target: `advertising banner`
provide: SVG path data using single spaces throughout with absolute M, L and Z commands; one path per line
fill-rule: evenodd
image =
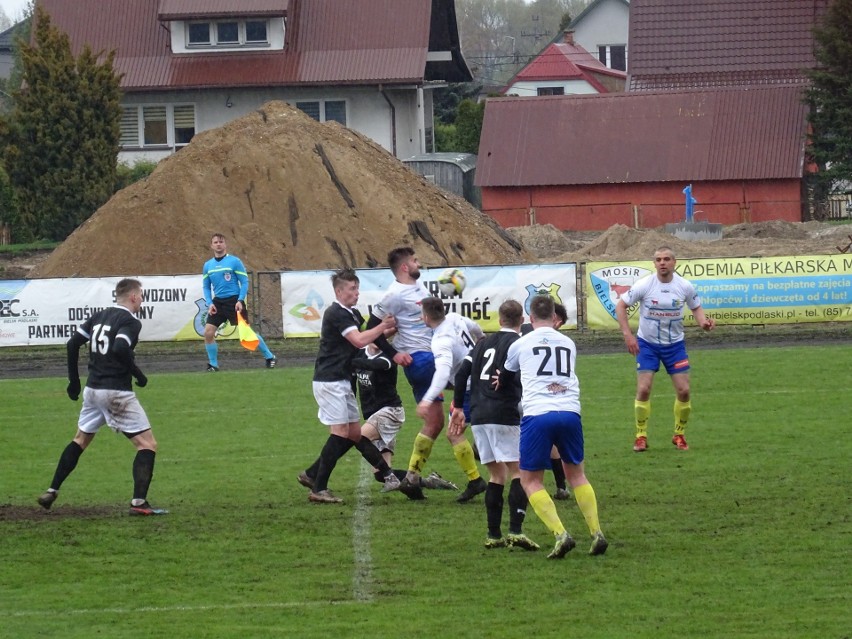
M 852 321 L 852 255 L 821 255 L 816 256 L 695 259 L 682 259 L 677 261 L 676 271 L 695 285 L 706 315 L 715 319 L 718 324 L 787 324 L 834 321 Z M 655 273 L 653 263 L 648 260 L 640 262 L 606 263 L 592 262 L 587 264 L 585 285 L 588 291 L 587 324 L 590 329 L 612 329 L 618 326 L 615 317 L 615 305 L 618 297 L 640 278 Z M 691 313 L 685 311 L 685 325 L 695 325 Z M 628 311 L 632 321 L 635 308 Z
M 114 304 L 113 292 L 116 284 L 122 277 L 103 278 L 76 278 L 33 280 L 0 280 L 0 346 L 64 344 L 76 331 L 77 327 L 98 310 Z M 144 341 L 166 341 L 201 338 L 206 317 L 206 305 L 203 298 L 200 275 L 182 275 L 178 276 L 137 276 L 143 285 L 144 302 L 137 316 L 142 322 L 140 339 Z M 226 324 L 225 333 L 234 332 L 236 328 Z
M 546 265 L 473 266 L 461 267 L 467 283 L 462 295 L 444 296 L 439 292 L 436 279 L 444 269 L 422 269 L 420 280 L 432 294 L 444 299 L 447 310 L 473 319 L 487 332 L 499 331 L 498 308 L 505 300 L 514 299 L 521 303 L 528 313 L 530 299 L 536 294 L 547 293 L 566 306 L 568 317 L 565 329 L 577 329 L 576 264 L 550 264 Z M 288 337 L 315 337 L 320 333 L 322 313 L 335 299 L 330 279 L 333 271 L 322 271 L 281 272 L 281 283 L 283 330 Z M 366 319 L 374 304 L 379 302 L 394 278 L 389 269 L 356 269 L 360 282 L 360 296 L 357 306 Z

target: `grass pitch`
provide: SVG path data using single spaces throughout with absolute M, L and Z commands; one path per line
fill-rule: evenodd
M 79 407 L 64 395 L 64 379 L 0 380 L 4 416 L 0 428 L 0 628 L 7 637 L 430 637 L 848 637 L 850 630 L 850 526 L 849 366 L 852 344 L 833 346 L 692 351 L 693 414 L 686 435 L 692 449 L 678 452 L 670 443 L 673 395 L 668 377 L 657 375 L 647 453 L 632 453 L 633 365 L 629 355 L 579 355 L 588 474 L 598 496 L 601 521 L 611 545 L 605 557 L 589 557 L 586 528 L 574 501 L 557 502 L 562 520 L 580 543 L 563 561 L 545 559 L 553 540 L 530 508 L 524 531 L 543 546 L 539 553 L 484 549 L 485 513 L 481 496 L 466 506 L 455 503 L 455 492 L 430 491 L 426 502 L 410 502 L 398 493 L 383 494 L 353 450 L 337 466 L 330 487 L 347 502 L 339 506 L 312 505 L 294 477 L 315 458 L 328 433 L 317 421 L 308 368 L 157 375 L 139 393 L 161 445 L 149 500 L 171 514 L 157 518 L 128 518 L 133 448 L 121 437 L 104 430 L 85 453 L 48 514 L 34 503 L 48 485 L 60 453 L 73 434 Z M 405 467 L 418 424 L 408 389 L 402 391 L 409 417 L 398 443 L 396 466 Z M 427 467 L 462 485 L 464 480 L 443 438 Z

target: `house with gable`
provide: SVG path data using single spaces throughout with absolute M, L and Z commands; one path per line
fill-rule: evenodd
M 801 91 L 807 86 L 805 70 L 814 66 L 812 30 L 830 0 L 754 0 L 745 4 L 720 0 L 633 0 L 630 5 L 628 92 L 602 95 L 490 99 L 486 102 L 476 179 L 482 194 L 482 210 L 505 226 L 547 222 L 563 230 L 603 230 L 617 223 L 645 229 L 685 220 L 685 186 L 692 184 L 696 220 L 727 224 L 773 220 L 800 221 L 805 218 L 804 179 L 807 169 L 805 149 L 808 122 Z
M 114 69 L 121 77 L 123 112 L 119 161 L 132 164 L 140 160 L 157 161 L 187 145 L 195 133 L 216 128 L 273 100 L 286 101 L 320 121 L 336 121 L 367 136 L 400 159 L 432 150 L 432 91 L 448 82 L 467 82 L 473 78 L 461 54 L 453 0 L 168 0 L 35 0 L 48 13 L 53 24 L 68 35 L 75 56 L 88 44 L 94 52 L 116 51 Z
M 622 71 L 627 71 L 630 0 L 592 0 L 569 24 L 568 29 L 573 31 L 576 44 L 596 56 L 599 61 L 609 68 Z
M 608 68 L 583 48 L 575 43 L 573 31 L 564 31 L 561 41 L 551 43 L 528 64 L 515 74 L 501 91 L 504 95 L 529 96 L 605 93 L 624 90 L 626 76 L 624 72 Z

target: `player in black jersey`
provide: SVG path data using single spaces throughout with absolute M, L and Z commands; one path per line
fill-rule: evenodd
M 379 347 L 369 343 L 352 361 L 357 383 L 357 389 L 364 422 L 361 427 L 361 432 L 381 453 L 388 466 L 392 466 L 392 460 L 395 449 L 396 438 L 405 420 L 405 413 L 402 402 L 397 390 L 398 366 L 394 361 L 383 354 Z M 423 488 L 454 490 L 459 490 L 456 485 L 444 479 L 436 471 L 421 479 Z M 374 469 L 374 476 L 377 481 L 384 483 L 385 479 L 380 469 Z M 393 470 L 394 474 L 401 480 L 406 476 L 406 470 Z M 409 494 L 409 498 L 416 498 Z
M 360 418 L 352 381 L 352 360 L 360 349 L 372 342 L 385 331 L 395 326 L 395 319 L 389 314 L 375 327 L 361 332 L 360 328 L 365 321 L 356 307 L 359 295 L 359 279 L 352 269 L 344 269 L 334 273 L 331 279 L 336 300 L 323 313 L 319 348 L 313 378 L 313 393 L 319 407 L 318 419 L 329 428 L 329 436 L 316 462 L 296 479 L 311 490 L 308 500 L 318 503 L 341 503 L 342 499 L 335 496 L 328 490 L 328 481 L 337 461 L 354 445 L 369 463 L 382 471 L 387 491 L 398 488 L 399 482 L 374 445 L 361 434 Z
M 509 300 L 499 306 L 500 331 L 481 340 L 465 358 L 454 380 L 455 394 L 453 406 L 462 406 L 463 394 L 470 378 L 470 422 L 481 462 L 485 464 L 490 474 L 485 496 L 488 533 L 485 543 L 486 549 L 514 546 L 529 550 L 538 550 L 540 546 L 521 532 L 528 501 L 520 482 L 519 463 L 520 413 L 521 386 L 519 380 L 495 390 L 493 378 L 503 366 L 509 346 L 518 339 L 523 316 L 523 308 L 517 301 Z M 508 499 L 510 513 L 508 537 L 504 538 L 501 529 L 504 488 L 507 478 L 511 478 Z M 450 428 L 450 433 L 461 434 L 466 426 L 463 408 L 454 408 Z
M 124 434 L 136 448 L 132 471 L 134 486 L 129 515 L 162 515 L 169 511 L 151 507 L 147 500 L 148 489 L 152 479 L 157 445 L 148 419 L 133 390 L 132 379 L 140 387 L 147 385 L 147 378 L 135 363 L 134 351 L 141 328 L 141 322 L 133 315 L 140 310 L 143 299 L 141 282 L 127 278 L 119 281 L 115 289 L 116 305 L 99 311 L 83 323 L 67 343 L 68 379 L 67 394 L 74 402 L 79 399 L 81 386 L 78 368 L 79 348 L 89 342 L 88 378 L 83 393 L 83 404 L 79 418 L 77 432 L 60 457 L 50 488 L 36 500 L 43 508 L 49 509 L 55 500 L 61 485 L 74 469 L 81 455 L 104 424 Z

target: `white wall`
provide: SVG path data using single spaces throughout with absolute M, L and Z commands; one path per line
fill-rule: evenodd
M 550 81 L 537 81 L 533 82 L 529 81 L 518 82 L 512 85 L 505 93 L 506 96 L 515 95 L 522 97 L 536 96 L 538 87 L 563 87 L 565 95 L 572 94 L 588 94 L 599 93 L 594 87 L 584 80 L 560 81 L 552 80 Z
M 196 107 L 196 133 L 219 127 L 232 120 L 254 111 L 268 101 L 279 100 L 294 104 L 298 101 L 345 100 L 347 104 L 347 126 L 368 137 L 387 150 L 393 152 L 393 128 L 391 124 L 391 106 L 378 88 L 339 88 L 307 87 L 293 88 L 252 89 L 236 91 L 193 91 L 126 94 L 122 101 L 127 104 L 149 104 L 194 103 Z M 425 116 L 415 86 L 404 89 L 387 89 L 384 93 L 394 106 L 396 125 L 396 157 L 403 158 L 425 152 L 423 122 L 431 119 L 431 115 Z M 133 150 L 119 153 L 119 161 L 132 165 L 142 159 L 156 162 L 169 155 L 169 151 L 147 151 Z M 432 100 L 423 100 L 431 106 Z
M 575 26 L 574 41 L 597 58 L 599 45 L 627 45 L 629 29 L 629 7 L 619 0 L 606 0 L 599 4 Z

